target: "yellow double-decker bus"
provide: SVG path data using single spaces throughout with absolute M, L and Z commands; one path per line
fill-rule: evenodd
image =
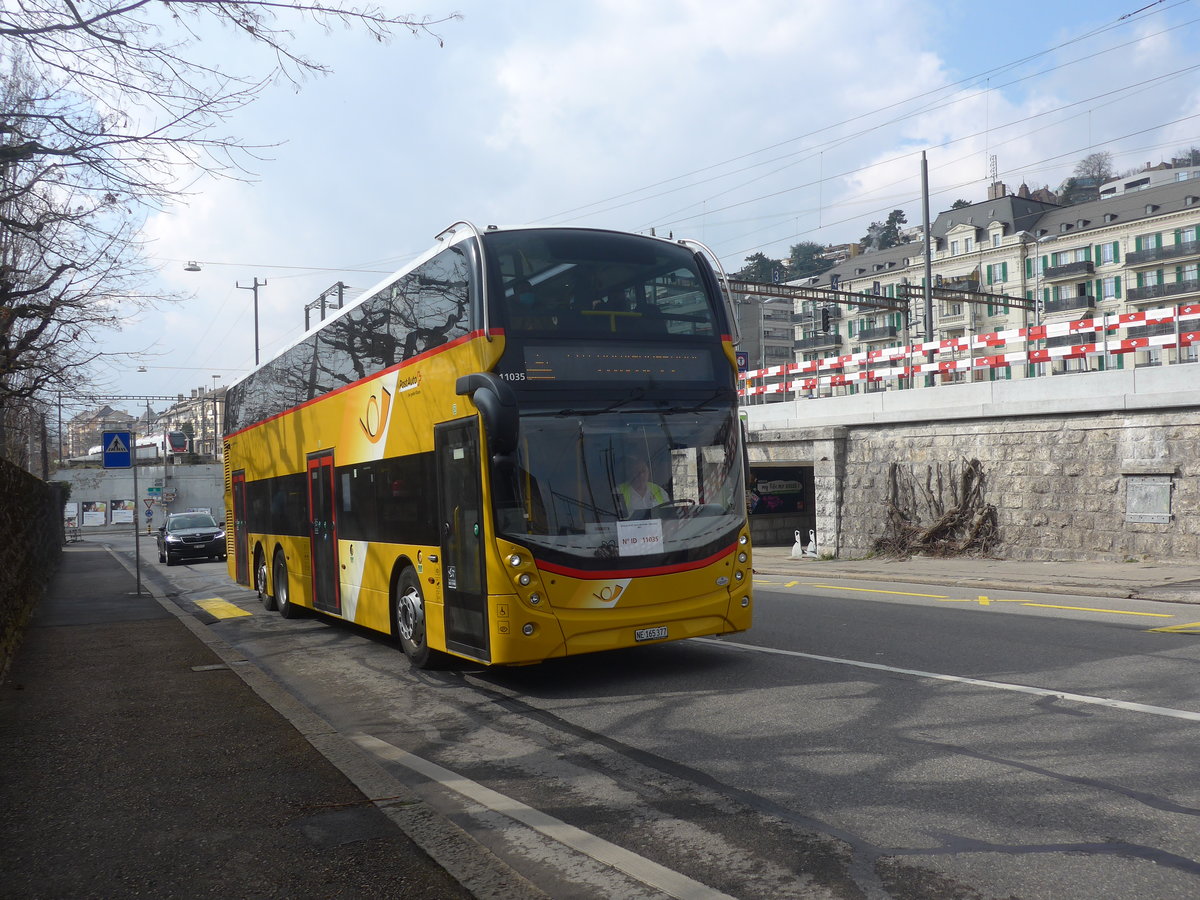
M 414 665 L 425 667 L 454 656 L 486 664 L 523 664 L 569 655 L 748 629 L 752 616 L 750 540 L 746 511 L 744 446 L 737 410 L 734 322 L 715 258 L 700 244 L 610 231 L 572 228 L 480 229 L 458 222 L 429 251 L 228 389 L 225 443 L 227 540 L 231 575 L 288 618 L 306 608 L 393 635 Z

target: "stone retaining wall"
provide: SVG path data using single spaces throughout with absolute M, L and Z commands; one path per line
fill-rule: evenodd
M 747 409 L 750 465 L 790 464 L 812 466 L 814 474 L 816 531 L 820 551 L 848 558 L 868 556 L 884 530 L 890 466 L 895 463 L 920 482 L 928 472 L 978 458 L 983 467 L 987 501 L 996 507 L 1000 544 L 994 555 L 1029 560 L 1145 560 L 1194 562 L 1200 558 L 1200 365 L 1187 365 L 1170 372 L 1122 374 L 1118 378 L 1043 378 L 1035 393 L 1019 393 L 1009 385 L 967 385 L 881 397 L 861 396 Z M 1169 499 L 1169 522 L 1130 521 L 1129 498 L 1147 489 Z
M 979 459 L 983 466 L 987 501 L 996 505 L 1002 556 L 1029 560 L 1195 560 L 1200 557 L 1200 421 L 1193 412 L 1117 413 L 991 421 L 847 429 L 842 485 L 840 555 L 852 557 L 867 555 L 882 532 L 889 465 L 895 461 L 909 467 L 918 480 L 932 467 L 959 463 L 962 459 Z M 1171 476 L 1170 521 L 1164 524 L 1126 521 L 1127 493 L 1131 480 L 1147 475 Z

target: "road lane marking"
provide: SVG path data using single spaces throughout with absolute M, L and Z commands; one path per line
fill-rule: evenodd
M 1173 618 L 1174 614 L 1162 614 L 1143 612 L 1105 609 L 1046 604 L 1031 602 L 1024 602 L 1023 605 L 1033 607 L 1105 613 L 1119 615 L 1125 615 L 1166 618 Z
M 220 598 L 212 598 L 193 601 L 200 607 L 210 614 L 219 619 L 223 619 L 244 616 L 251 616 L 252 614 Z
M 793 657 L 865 669 L 1020 693 L 1161 716 L 1200 722 L 1200 712 L 1195 712 L 1088 695 L 1077 694 L 1055 690 L 896 667 L 862 661 L 824 656 L 796 651 L 750 645 L 732 641 L 709 638 L 692 638 L 697 642 L 761 653 Z
M 679 900 L 735 900 L 730 896 L 603 839 L 427 760 L 365 733 L 347 733 L 347 738 L 368 752 L 401 765 L 463 796 L 488 809 L 505 815 L 555 841 L 620 871 L 641 882 Z
M 1165 626 L 1146 630 L 1149 632 L 1189 634 L 1200 634 L 1200 622 L 1190 623 L 1171 626 Z

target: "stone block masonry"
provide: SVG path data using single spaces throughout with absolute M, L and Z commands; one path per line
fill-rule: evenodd
M 893 461 L 909 468 L 916 483 L 925 483 L 928 472 L 977 458 L 983 466 L 986 500 L 996 507 L 1002 557 L 1033 560 L 1196 560 L 1200 555 L 1200 422 L 1194 413 L 1175 412 L 1113 413 L 849 429 L 845 441 L 845 464 L 841 487 L 839 556 L 867 556 L 882 533 L 886 512 L 886 475 Z M 1144 477 L 1145 472 L 1169 479 L 1169 522 L 1128 521 L 1130 480 Z

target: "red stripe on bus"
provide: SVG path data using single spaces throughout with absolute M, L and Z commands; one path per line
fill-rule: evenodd
M 593 580 L 629 577 L 640 577 L 684 572 L 706 567 L 733 553 L 736 548 L 736 542 L 731 544 L 707 558 L 689 563 L 665 566 L 630 569 L 593 571 L 562 566 L 537 560 L 539 570 L 584 580 Z
M 289 409 L 225 435 L 226 438 L 234 437 L 260 426 L 290 414 L 375 379 L 425 360 L 483 335 L 483 330 L 477 330 L 438 347 L 426 351 L 412 358 L 346 385 L 299 404 Z M 503 335 L 503 330 L 492 328 L 492 335 Z

